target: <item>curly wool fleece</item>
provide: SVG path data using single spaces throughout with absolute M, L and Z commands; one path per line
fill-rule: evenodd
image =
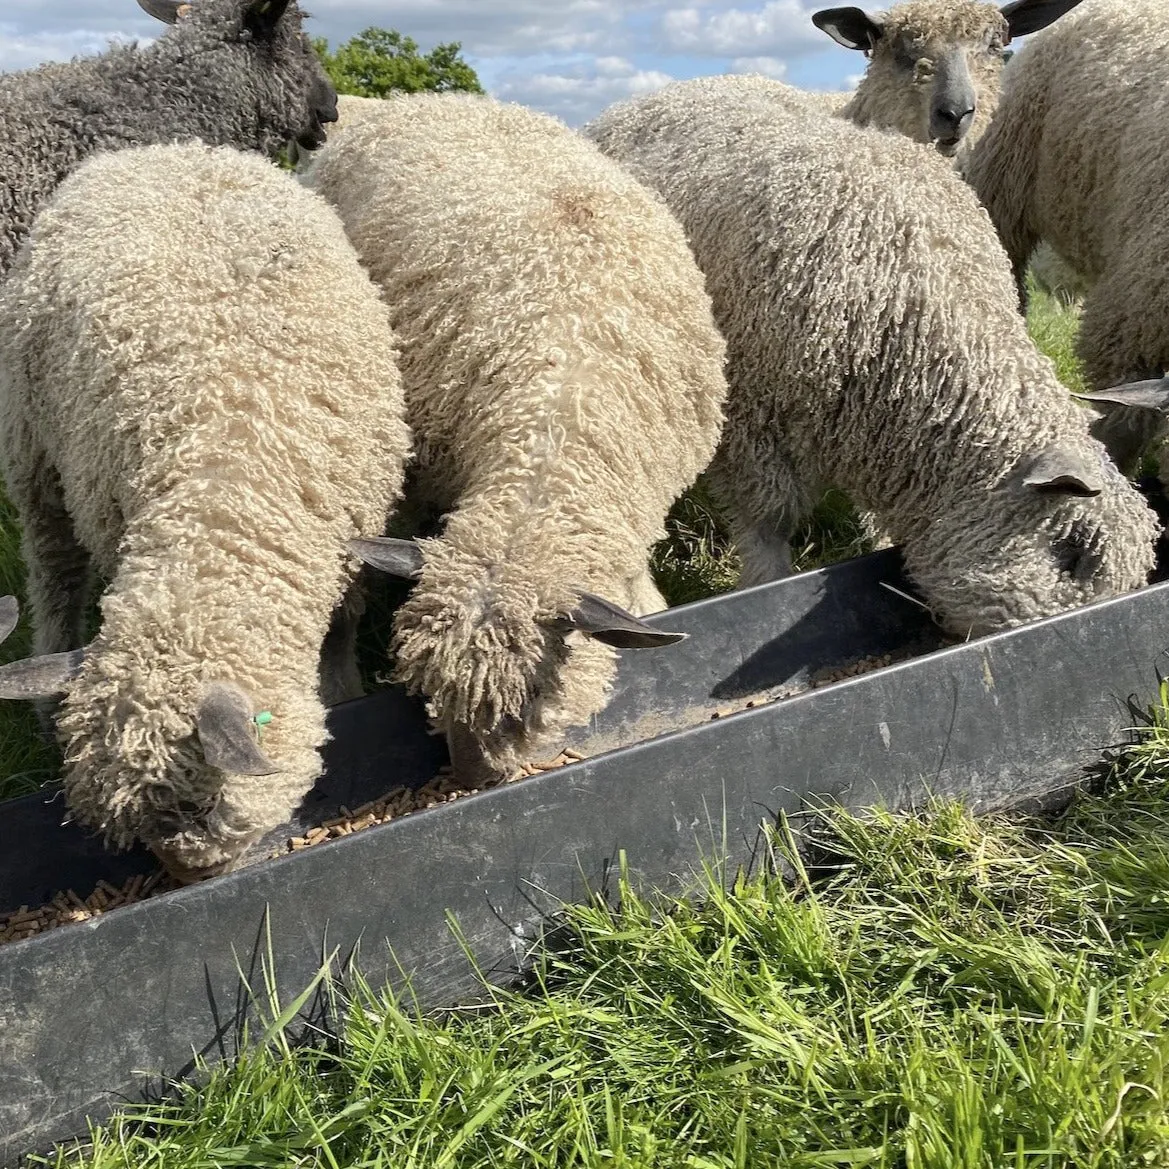
M 449 735 L 467 732 L 492 769 L 507 770 L 543 736 L 585 719 L 607 700 L 615 661 L 612 649 L 561 628 L 585 589 L 642 614 L 665 606 L 649 575 L 648 557 L 673 500 L 707 464 L 717 443 L 725 394 L 724 345 L 712 321 L 709 299 L 680 227 L 659 200 L 562 123 L 520 107 L 470 95 L 420 95 L 387 100 L 384 116 L 349 128 L 323 150 L 308 179 L 336 204 L 359 253 L 385 291 L 402 345 L 401 365 L 417 454 L 409 492 L 448 516 L 442 538 L 426 542 L 420 582 L 396 618 L 397 675 L 429 698 L 432 715 Z
M 729 398 L 725 434 L 712 473 L 728 503 L 751 581 L 773 577 L 784 538 L 830 483 L 841 487 L 903 547 L 909 569 L 947 629 L 960 635 L 992 632 L 1144 584 L 1153 564 L 1156 517 L 1088 435 L 1089 414 L 1075 405 L 1027 334 L 1017 311 L 1011 273 L 985 212 L 952 168 L 933 151 L 897 135 L 791 114 L 790 87 L 758 78 L 719 77 L 672 85 L 651 96 L 612 107 L 584 131 L 663 196 L 686 227 L 728 344 Z M 1021 482 L 1045 456 L 1058 456 L 1102 488 L 1094 499 L 1035 491 Z
M 999 113 L 972 159 L 969 178 L 989 212 L 1020 278 L 1038 239 L 1045 240 L 1087 285 L 1077 345 L 1091 387 L 1099 389 L 1169 373 L 1169 56 L 1169 6 L 1161 0 L 1086 0 L 1077 10 L 1031 40 L 1011 63 Z M 1151 413 L 1138 416 L 1127 410 L 1096 428 L 1122 466 L 1133 464 L 1160 423 Z
M 301 26 L 301 14 L 293 1 L 267 33 L 243 37 L 245 0 L 196 0 L 187 16 L 147 48 L 115 45 L 102 55 L 0 76 L 0 279 L 11 266 L 18 247 L 31 228 L 35 214 L 62 178 L 94 151 L 196 138 L 210 144 L 224 144 L 274 154 L 291 139 L 303 138 L 305 146 L 324 140 L 318 113 L 327 111 L 333 100 L 331 87 Z
M 327 204 L 258 156 L 198 145 L 173 145 L 97 155 L 63 183 L 43 212 L 0 294 L 0 454 L 9 491 L 21 514 L 38 653 L 80 645 L 87 562 L 111 583 L 101 602 L 102 626 L 64 700 L 57 726 L 65 749 L 67 801 L 78 818 L 120 847 L 140 838 L 178 867 L 192 870 L 226 863 L 254 837 L 285 818 L 319 773 L 325 714 L 316 691 L 319 652 L 332 612 L 354 574 L 347 540 L 380 534 L 400 487 L 409 445 L 388 312 Z M 271 717 L 261 748 L 282 770 L 266 777 L 226 774 L 205 764 L 193 720 L 208 683 L 232 682 Z

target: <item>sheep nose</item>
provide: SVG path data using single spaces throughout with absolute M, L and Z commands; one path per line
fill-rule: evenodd
M 957 141 L 969 130 L 975 111 L 973 107 L 960 102 L 942 102 L 933 108 L 933 129 L 935 137 L 944 141 Z

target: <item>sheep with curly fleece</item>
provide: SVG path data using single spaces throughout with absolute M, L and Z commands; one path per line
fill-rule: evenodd
M 666 607 L 647 566 L 651 547 L 664 533 L 665 512 L 713 456 L 722 421 L 724 344 L 713 323 L 709 298 L 680 228 L 659 199 L 556 119 L 477 95 L 406 95 L 386 101 L 386 116 L 352 126 L 322 151 L 307 179 L 335 203 L 360 256 L 386 294 L 402 347 L 401 366 L 416 455 L 406 496 L 447 517 L 440 537 L 411 545 L 362 545 L 369 562 L 420 578 L 394 623 L 398 678 L 426 696 L 462 776 L 508 771 L 566 725 L 582 723 L 607 701 L 618 647 L 654 646 L 675 640 L 632 617 Z
M 349 127 L 369 119 L 381 116 L 385 112 L 386 104 L 385 99 L 348 94 L 338 94 L 336 99 L 337 117 L 329 132 L 329 139 L 333 140 L 337 135 Z M 290 148 L 290 157 L 298 172 L 304 174 L 310 169 L 314 160 L 320 156 L 317 150 L 301 152 L 294 141 Z
M 1016 309 L 1009 265 L 974 194 L 943 159 L 901 136 L 831 120 L 792 116 L 768 82 L 748 77 L 721 77 L 681 83 L 606 111 L 584 132 L 662 196 L 682 222 L 706 280 L 728 348 L 729 399 L 724 437 L 712 467 L 713 485 L 726 503 L 745 566 L 744 584 L 758 583 L 789 572 L 788 534 L 830 484 L 842 488 L 903 547 L 907 568 L 945 628 L 955 635 L 985 634 L 1141 585 L 1152 568 L 1158 527 L 1150 510 L 1088 434 L 1089 414 L 1075 405 L 1029 337 Z
M 1081 0 L 1013 0 L 1000 8 L 983 0 L 905 0 L 884 12 L 868 12 L 856 7 L 829 8 L 813 14 L 813 22 L 842 46 L 864 53 L 869 63 L 852 99 L 842 103 L 821 101 L 820 106 L 858 125 L 896 130 L 917 141 L 933 143 L 943 155 L 954 158 L 961 169 L 971 147 L 988 125 L 998 102 L 1005 48 L 1012 38 L 1039 30 L 1078 4 Z
M 259 156 L 192 143 L 99 153 L 64 182 L 40 215 L 0 294 L 0 458 L 10 495 L 20 511 L 37 657 L 0 668 L 0 697 L 63 697 L 56 725 L 64 751 L 66 800 L 74 815 L 119 847 L 140 839 L 184 880 L 221 872 L 259 835 L 284 820 L 320 772 L 319 748 L 327 738 L 317 672 L 323 637 L 358 564 L 348 551 L 348 540 L 380 534 L 400 489 L 409 440 L 388 312 L 329 205 Z M 110 583 L 101 600 L 101 632 L 81 650 L 89 568 Z M 271 715 L 257 743 L 253 715 Z
M 972 159 L 969 177 L 992 218 L 1019 277 L 1037 240 L 1047 241 L 1087 285 L 1077 346 L 1091 387 L 1099 390 L 1121 381 L 1154 379 L 1169 371 L 1169 93 L 1169 7 L 1160 0 L 1086 0 L 1075 13 L 1025 46 L 1013 62 L 999 111 Z M 1095 429 L 1121 466 L 1132 471 L 1143 448 L 1161 428 L 1153 412 L 1120 410 L 1103 416 Z
M 192 139 L 274 154 L 291 140 L 310 150 L 324 142 L 323 124 L 336 118 L 334 92 L 304 31 L 295 0 L 139 0 L 142 9 L 175 27 L 147 47 L 113 46 L 104 54 L 0 76 L 0 279 L 7 271 L 38 210 L 61 179 L 93 151 Z

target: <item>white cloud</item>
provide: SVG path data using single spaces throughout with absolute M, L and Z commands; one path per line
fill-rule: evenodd
M 736 57 L 730 63 L 727 72 L 735 74 L 760 74 L 776 80 L 783 78 L 787 71 L 787 63 L 781 59 L 774 57 L 759 56 L 755 57 Z
M 75 56 L 95 54 L 104 51 L 112 39 L 131 39 L 118 36 L 115 32 L 86 29 L 68 32 L 50 30 L 21 34 L 10 24 L 3 22 L 0 26 L 0 71 L 15 71 L 30 68 L 46 61 L 66 61 Z M 147 43 L 144 37 L 141 43 Z
M 674 80 L 670 74 L 660 70 L 644 69 L 621 57 L 605 56 L 564 68 L 556 72 L 548 71 L 526 75 L 518 71 L 506 75 L 492 88 L 498 97 L 538 108 L 557 115 L 573 125 L 580 125 L 614 102 L 655 91 Z
M 661 22 L 666 44 L 675 51 L 706 56 L 787 56 L 823 47 L 824 35 L 812 25 L 808 9 L 798 0 L 773 0 L 757 8 L 732 8 L 707 13 L 698 7 L 679 8 L 665 13 Z

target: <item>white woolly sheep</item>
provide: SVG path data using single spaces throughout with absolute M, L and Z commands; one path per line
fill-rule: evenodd
M 339 94 L 336 99 L 337 118 L 328 131 L 330 141 L 349 127 L 369 119 L 381 116 L 386 111 L 386 100 L 379 98 L 373 98 L 348 94 Z M 301 152 L 294 141 L 290 148 L 290 156 L 299 174 L 305 174 L 311 168 L 313 161 L 320 156 L 318 151 Z
M 335 94 L 304 31 L 295 0 L 138 0 L 143 10 L 175 27 L 146 48 L 115 46 L 104 54 L 0 76 L 0 279 L 7 271 L 38 210 L 62 178 L 93 151 L 190 139 L 274 154 L 291 140 L 308 150 L 324 142 L 323 124 L 336 118 Z
M 420 573 L 418 585 L 395 619 L 397 677 L 426 696 L 462 776 L 507 771 L 565 725 L 583 722 L 607 700 L 617 647 L 653 646 L 674 640 L 631 617 L 666 607 L 649 574 L 648 557 L 670 504 L 707 464 L 717 444 L 726 385 L 722 370 L 725 348 L 712 320 L 709 298 L 680 227 L 658 199 L 556 119 L 482 96 L 409 95 L 386 101 L 387 115 L 348 129 L 322 151 L 308 176 L 337 207 L 360 256 L 386 293 L 402 348 L 400 363 L 417 454 L 406 495 L 447 516 L 441 537 L 408 546 L 362 546 L 370 564 Z
M 987 126 L 997 105 L 1005 48 L 1012 38 L 1041 29 L 1080 2 L 1076 0 L 1013 0 L 1000 8 L 984 0 L 905 0 L 884 12 L 868 12 L 856 7 L 832 8 L 813 13 L 813 22 L 842 46 L 865 53 L 869 64 L 852 98 L 831 111 L 858 125 L 896 130 L 917 141 L 935 144 L 944 156 L 955 157 L 961 169 L 971 147 Z
M 347 541 L 380 534 L 400 486 L 409 444 L 388 311 L 327 204 L 259 156 L 188 143 L 97 154 L 66 180 L 43 210 L 0 293 L 0 460 L 21 520 L 38 656 L 0 669 L 0 696 L 64 696 L 56 725 L 64 748 L 66 801 L 76 817 L 119 847 L 140 838 L 183 880 L 221 872 L 258 834 L 282 821 L 318 776 L 326 726 L 317 684 L 322 638 L 356 567 Z M 101 633 L 81 651 L 89 565 L 110 584 L 101 601 Z M 258 747 L 252 715 L 271 713 Z
M 1157 378 L 1169 370 L 1169 134 L 1169 63 L 1164 50 L 1169 37 L 1169 7 L 1161 0 L 1086 0 L 1075 13 L 1028 44 L 1012 63 L 1000 110 L 972 158 L 969 178 L 986 206 L 1020 279 L 1036 240 L 1045 239 L 1089 286 L 1084 298 L 1078 346 L 1089 384 L 1096 390 L 1130 380 Z M 1160 428 L 1160 420 L 1150 411 L 1118 410 L 1101 418 L 1094 429 L 1123 469 L 1132 470 L 1142 449 Z
M 1157 525 L 1152 512 L 1087 433 L 1089 414 L 1076 406 L 1028 337 L 1016 309 L 1009 265 L 974 194 L 939 156 L 902 137 L 830 119 L 792 118 L 774 98 L 774 84 L 742 76 L 685 82 L 608 110 L 584 132 L 663 196 L 686 228 L 727 342 L 730 389 L 724 438 L 712 467 L 712 484 L 727 505 L 749 585 L 789 571 L 788 533 L 831 483 L 841 487 L 903 547 L 908 570 L 948 632 L 982 635 L 1142 584 L 1152 568 Z

